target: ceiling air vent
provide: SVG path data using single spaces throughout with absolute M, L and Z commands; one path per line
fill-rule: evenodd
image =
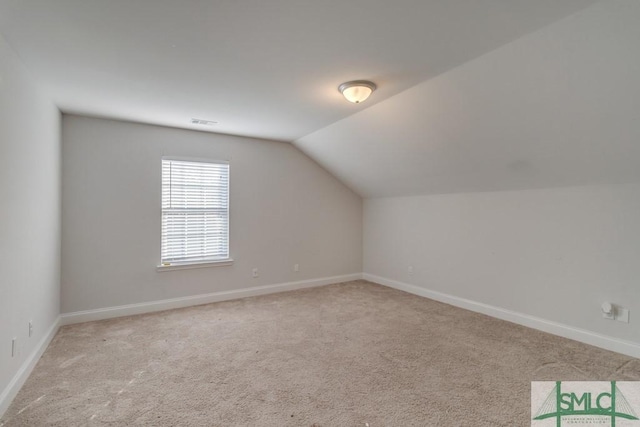
M 201 125 L 208 126 L 212 126 L 218 123 L 219 122 L 213 121 L 200 119 L 192 118 L 191 120 L 191 124 Z

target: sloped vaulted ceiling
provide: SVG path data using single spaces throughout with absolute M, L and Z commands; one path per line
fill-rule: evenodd
M 640 86 L 636 77 L 640 74 L 640 1 L 632 0 L 393 0 L 338 0 L 316 1 L 284 0 L 209 1 L 191 0 L 86 1 L 82 0 L 1 0 L 0 5 L 0 32 L 64 112 L 293 142 L 364 197 L 519 189 L 640 180 L 640 119 Z M 373 79 L 380 87 L 366 103 L 356 106 L 343 100 L 336 88 L 342 82 L 354 79 Z M 209 128 L 190 125 L 191 117 L 220 122 Z
M 615 183 L 640 180 L 640 1 L 617 0 L 600 3 L 451 70 L 338 122 L 297 140 L 295 144 L 331 171 L 364 197 L 539 188 L 573 185 Z
M 55 103 L 65 112 L 270 139 L 292 141 L 361 110 L 345 102 L 337 90 L 339 84 L 352 79 L 373 79 L 380 87 L 367 103 L 371 105 L 548 24 L 593 4 L 593 0 L 160 0 L 0 0 L 0 31 L 28 68 L 48 89 Z M 219 122 L 210 128 L 190 125 L 191 117 Z

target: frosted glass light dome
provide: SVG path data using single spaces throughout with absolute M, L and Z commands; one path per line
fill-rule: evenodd
M 339 86 L 339 90 L 348 101 L 354 103 L 360 103 L 367 99 L 376 88 L 375 84 L 369 81 L 353 81 L 344 83 Z

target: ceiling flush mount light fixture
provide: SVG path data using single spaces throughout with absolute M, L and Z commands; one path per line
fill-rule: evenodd
M 355 80 L 357 81 L 352 81 L 341 84 L 338 89 L 348 101 L 357 104 L 362 102 L 368 98 L 372 92 L 376 89 L 376 85 L 372 82 L 363 80 Z

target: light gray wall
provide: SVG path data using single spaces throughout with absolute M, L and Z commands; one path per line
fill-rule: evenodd
M 59 315 L 60 267 L 60 113 L 25 70 L 15 54 L 0 35 L 0 198 L 2 205 L 0 212 L 0 258 L 2 265 L 0 276 L 0 393 L 4 390 L 21 365 L 54 323 Z M 11 340 L 15 336 L 18 340 L 18 355 L 11 358 Z M 31 319 L 34 323 L 34 334 L 28 337 L 28 323 Z
M 114 121 L 63 115 L 63 205 L 62 312 L 71 312 L 265 285 L 362 272 L 362 199 L 290 144 Z M 161 156 L 175 156 L 230 160 L 230 253 L 235 262 L 232 266 L 161 272 L 156 272 L 160 251 Z M 260 277 L 255 279 L 250 276 L 252 267 L 258 267 Z M 300 264 L 300 272 L 292 272 L 295 263 Z
M 640 268 L 637 257 L 640 252 L 640 122 L 637 115 L 640 110 L 640 25 L 640 1 L 622 0 L 600 3 L 521 38 L 299 140 L 294 143 L 365 198 L 364 272 L 628 340 L 640 343 Z M 631 307 L 631 324 L 602 320 L 599 305 L 607 299 Z M 413 277 L 406 274 L 409 264 L 416 268 Z
M 531 315 L 615 337 L 640 343 L 640 262 L 640 184 L 630 185 L 575 187 L 537 190 L 365 199 L 364 220 L 364 272 L 510 310 Z M 631 310 L 631 322 L 627 324 L 601 319 L 600 304 L 605 301 L 622 304 Z M 415 267 L 413 277 L 408 274 L 408 265 Z

